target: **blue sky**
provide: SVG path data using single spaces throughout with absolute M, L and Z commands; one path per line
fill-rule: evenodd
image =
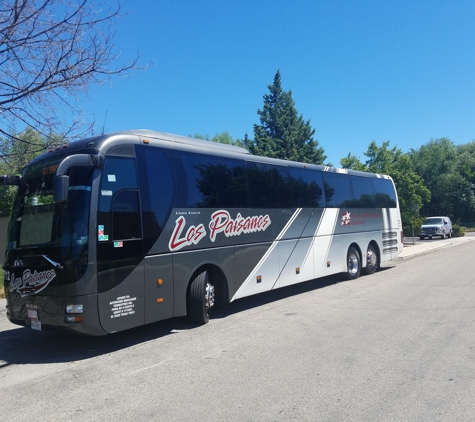
M 316 131 L 315 137 L 334 166 L 350 152 L 364 160 L 364 153 L 372 139 L 379 144 L 387 140 L 404 151 L 419 147 L 433 139 L 448 137 L 457 145 L 475 140 L 475 1 L 421 1 L 215 0 L 129 0 L 125 8 L 131 12 L 118 22 L 114 42 L 123 60 L 140 52 L 144 63 L 152 60 L 153 66 L 144 72 L 136 72 L 127 78 L 115 77 L 110 84 L 92 87 L 82 106 L 97 122 L 98 130 L 112 131 L 143 128 L 185 135 L 197 133 L 211 135 L 228 130 L 233 137 L 242 139 L 246 131 L 252 139 L 254 124 L 259 123 L 258 111 L 277 70 L 280 68 L 283 90 L 291 89 L 297 109 Z

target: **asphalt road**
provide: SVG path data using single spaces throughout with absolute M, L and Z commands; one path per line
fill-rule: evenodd
M 14 327 L 0 313 L 0 421 L 362 421 L 475 421 L 475 276 L 473 269 L 475 242 L 466 242 L 408 259 L 396 260 L 373 275 L 349 283 L 336 276 L 237 301 L 228 308 L 217 312 L 209 324 L 194 329 L 185 319 L 176 319 L 101 338 L 72 337 Z

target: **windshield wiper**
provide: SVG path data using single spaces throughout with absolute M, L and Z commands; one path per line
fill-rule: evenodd
M 62 269 L 65 267 L 59 263 L 54 261 L 47 256 L 43 254 L 42 257 L 44 258 L 55 267 L 61 269 Z

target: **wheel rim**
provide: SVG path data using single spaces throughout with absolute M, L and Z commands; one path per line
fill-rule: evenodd
M 359 265 L 357 256 L 353 253 L 351 253 L 348 257 L 348 271 L 351 275 L 355 275 L 358 273 L 359 269 Z
M 377 257 L 373 250 L 368 250 L 367 255 L 367 266 L 371 267 L 372 269 L 375 268 L 376 268 L 377 262 Z
M 215 289 L 213 285 L 209 283 L 206 284 L 205 293 L 205 306 L 208 311 L 214 305 L 215 301 Z

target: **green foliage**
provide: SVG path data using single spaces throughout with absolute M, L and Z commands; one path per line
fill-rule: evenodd
M 193 135 L 189 136 L 198 139 L 214 142 L 243 147 L 243 142 L 236 138 L 233 138 L 229 132 L 227 131 L 222 131 L 224 132 L 215 134 L 215 136 L 211 138 L 208 134 L 204 135 L 198 134 L 200 133 L 196 133 Z
M 393 178 L 397 190 L 402 218 L 404 225 L 409 225 L 414 217 L 418 217 L 418 211 L 424 204 L 430 200 L 430 192 L 424 184 L 422 178 L 413 170 L 411 160 L 409 154 L 404 154 L 398 147 L 389 148 L 390 141 L 386 141 L 380 146 L 373 140 L 364 154 L 367 158 L 366 162 L 363 164 L 358 158 L 351 154 L 339 161 L 344 168 L 350 168 L 356 170 L 388 175 Z
M 305 162 L 316 164 L 322 164 L 325 159 L 324 151 L 313 138 L 315 131 L 310 125 L 310 120 L 305 121 L 302 115 L 298 115 L 292 96 L 292 91 L 282 91 L 280 71 L 277 71 L 272 84 L 268 86 L 269 94 L 263 95 L 264 103 L 263 109 L 256 111 L 260 117 L 260 124 L 254 124 L 254 139 L 250 140 L 246 134 L 243 144 L 252 154 L 287 160 Z
M 475 142 L 456 147 L 448 138 L 441 138 L 436 140 L 432 140 L 417 150 L 411 150 L 411 158 L 413 165 L 431 192 L 432 196 L 430 203 L 425 204 L 421 211 L 425 215 L 447 215 L 454 221 L 469 221 L 473 219 L 475 214 L 475 197 L 474 193 L 475 173 Z
M 456 224 L 453 224 L 452 227 L 453 233 L 452 233 L 454 237 L 461 237 L 465 236 L 465 232 L 462 227 Z
M 414 233 L 415 238 L 419 235 L 421 228 L 422 225 L 425 220 L 425 218 L 420 216 L 415 216 L 412 221 L 406 222 L 406 223 L 403 227 L 404 236 L 411 237 L 412 237 Z
M 0 174 L 5 175 L 16 175 L 20 174 L 25 166 L 35 157 L 51 148 L 64 143 L 63 137 L 55 135 L 48 137 L 44 137 L 38 132 L 29 127 L 25 131 L 0 139 Z M 6 209 L 10 209 L 17 188 L 13 186 L 0 186 L 0 210 Z
M 351 169 L 359 171 L 368 171 L 367 166 L 360 161 L 356 156 L 349 152 L 348 156 L 341 159 L 340 162 L 341 167 L 345 169 Z

